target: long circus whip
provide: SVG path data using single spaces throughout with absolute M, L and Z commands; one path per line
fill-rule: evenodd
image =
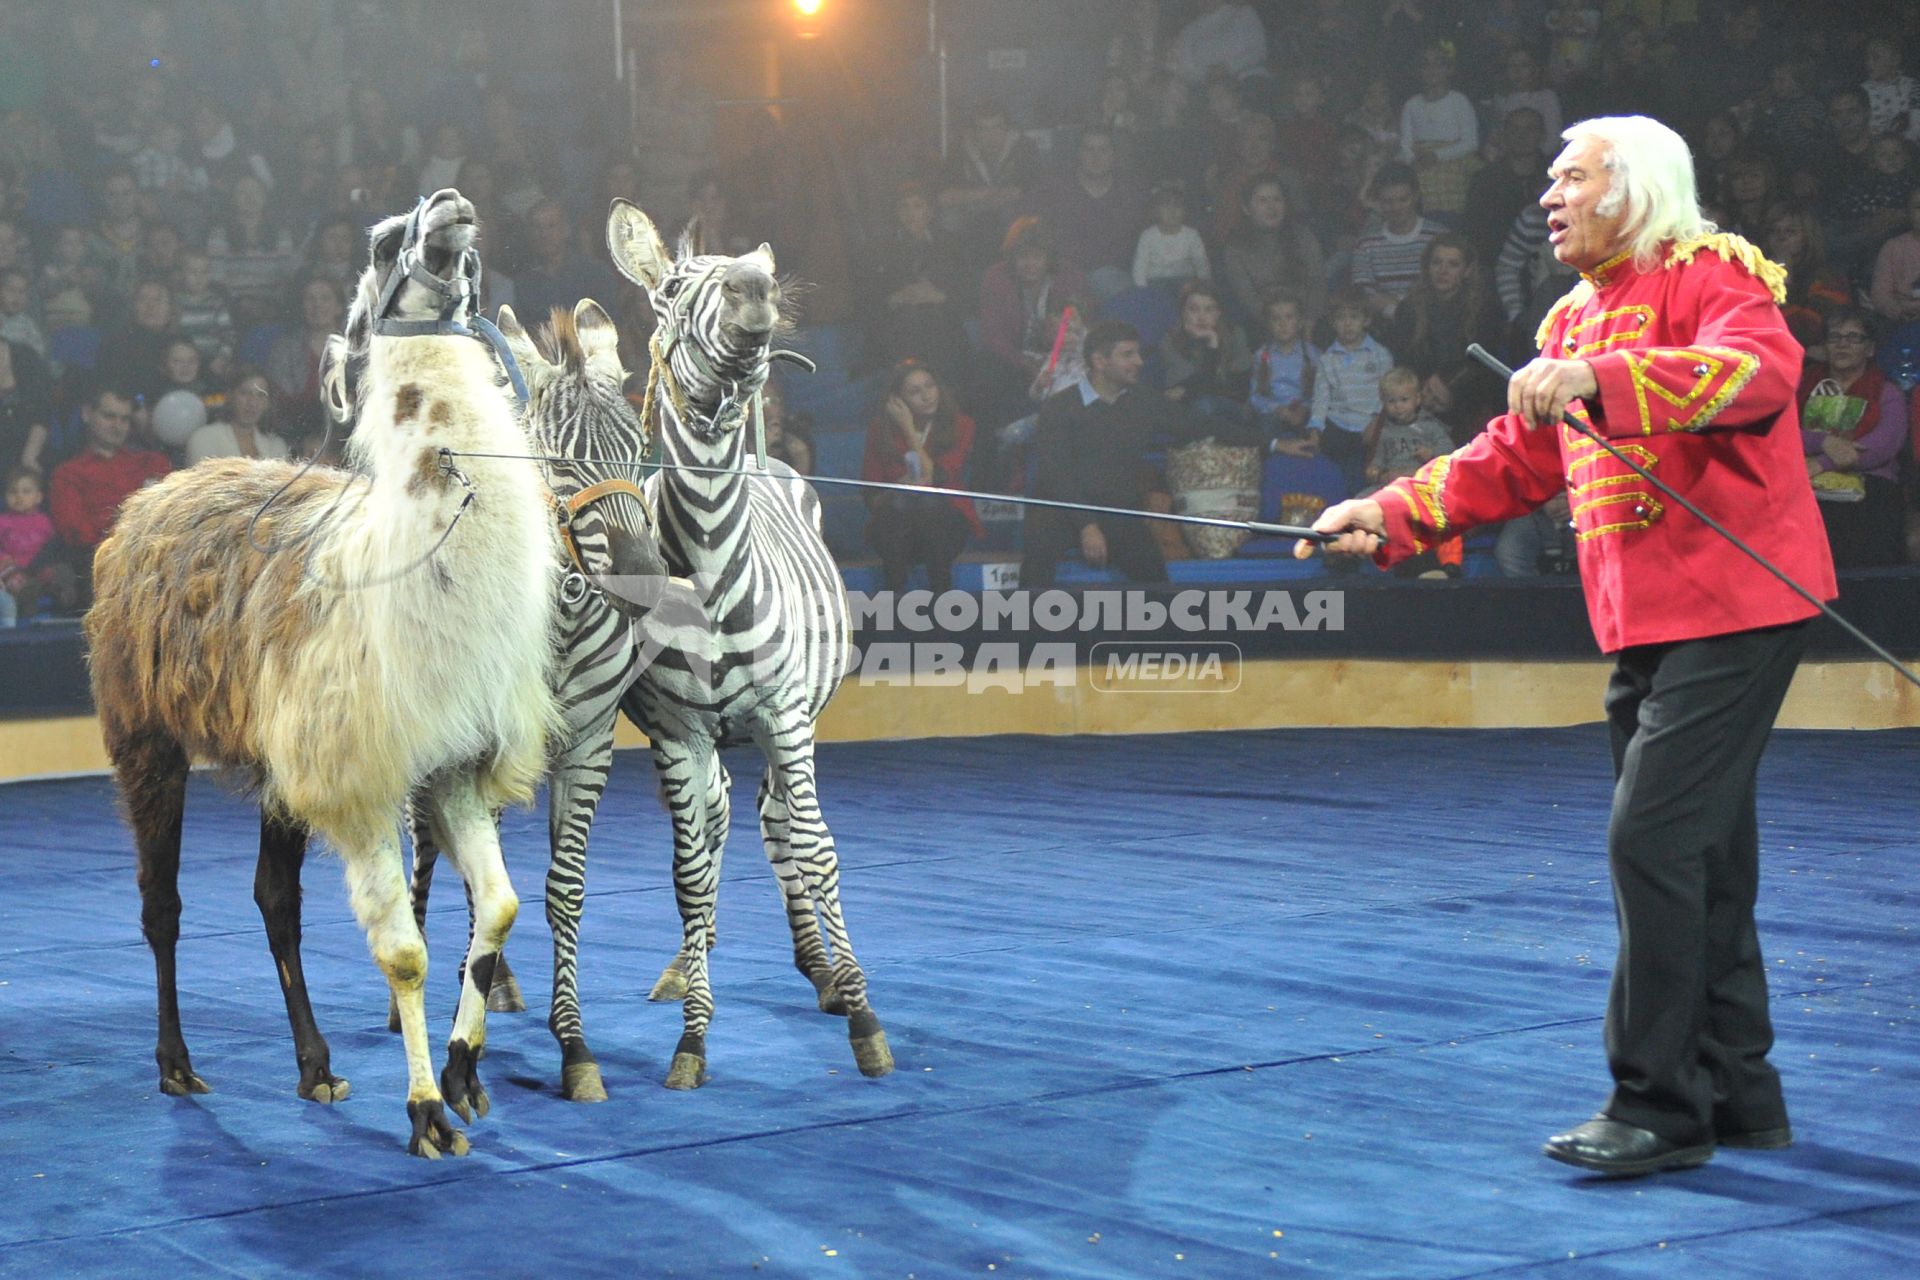
M 1813 605 L 1878 658 L 1916 687 L 1920 687 L 1920 678 L 1895 656 L 1715 519 L 1567 412 L 1562 412 L 1560 423 L 1590 440 L 1658 489 L 1766 570 L 1790 589 Z M 1515 372 L 1477 342 L 1467 348 L 1469 355 L 1507 382 L 1513 378 Z

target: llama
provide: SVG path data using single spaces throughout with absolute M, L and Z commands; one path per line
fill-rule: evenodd
M 129 499 L 94 562 L 96 602 L 86 619 L 94 697 L 138 855 L 143 931 L 156 957 L 161 1091 L 177 1095 L 209 1091 L 191 1065 L 180 1025 L 174 968 L 181 907 L 177 883 L 185 786 L 192 759 L 240 769 L 258 791 L 263 809 L 262 873 L 256 884 L 297 1034 L 295 979 L 270 903 L 294 902 L 292 942 L 297 945 L 298 860 L 286 877 L 287 848 L 313 830 L 341 854 L 353 909 L 400 1010 L 409 1079 L 410 1154 L 465 1154 L 468 1139 L 447 1120 L 443 1091 L 485 1113 L 477 1076 L 491 968 L 517 912 L 491 815 L 502 804 L 527 801 L 544 767 L 544 738 L 557 716 L 547 679 L 554 629 L 556 530 L 537 471 L 523 461 L 449 456 L 527 451 L 487 347 L 444 327 L 469 315 L 477 264 L 473 207 L 456 191 L 442 190 L 370 232 L 371 258 L 326 375 L 331 401 L 343 408 L 346 350 L 364 343 L 351 454 L 365 476 L 233 458 L 178 472 Z M 440 1086 L 431 1071 L 423 992 L 428 956 L 411 911 L 396 827 L 412 794 L 468 885 L 477 918 Z M 345 1096 L 329 1074 L 311 1095 Z

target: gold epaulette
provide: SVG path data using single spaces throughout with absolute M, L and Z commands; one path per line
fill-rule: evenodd
M 1561 313 L 1570 308 L 1584 303 L 1594 293 L 1594 287 L 1588 280 L 1582 279 L 1550 308 L 1537 330 L 1535 341 L 1536 349 L 1544 351 L 1548 333 Z
M 1786 301 L 1787 268 L 1767 258 L 1759 248 L 1740 236 L 1725 232 L 1714 233 L 1675 241 L 1669 250 L 1667 265 L 1688 263 L 1702 249 L 1712 250 L 1725 261 L 1738 264 L 1767 286 L 1776 303 L 1784 305 Z

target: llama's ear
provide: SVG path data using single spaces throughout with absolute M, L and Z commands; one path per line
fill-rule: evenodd
M 635 205 L 623 198 L 615 198 L 610 211 L 607 228 L 608 245 L 614 265 L 629 279 L 650 291 L 657 286 L 672 265 L 664 244 L 652 221 Z
M 510 306 L 503 304 L 498 308 L 497 325 L 515 360 L 525 372 L 543 367 L 546 363 L 533 340 L 518 320 Z
M 774 254 L 769 243 L 762 242 L 755 250 L 743 257 L 741 261 L 749 261 L 758 263 L 770 275 L 774 274 L 776 270 Z
M 347 379 L 347 374 L 350 351 L 348 341 L 344 336 L 335 334 L 328 337 L 321 359 L 320 382 L 322 398 L 337 422 L 347 423 L 352 417 L 351 394 Z
M 586 298 L 576 303 L 573 312 L 573 321 L 582 351 L 588 360 L 617 356 L 618 332 L 614 322 L 605 309 L 592 299 Z

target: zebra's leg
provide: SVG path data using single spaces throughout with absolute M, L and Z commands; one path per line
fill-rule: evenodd
M 300 1076 L 296 1091 L 300 1098 L 326 1103 L 344 1100 L 350 1093 L 349 1081 L 331 1074 L 329 1048 L 314 1020 L 301 958 L 301 871 L 309 839 L 308 828 L 284 814 L 263 808 L 261 818 L 261 838 L 254 891 L 275 961 L 294 1041 Z
M 841 911 L 837 854 L 831 833 L 822 818 L 818 802 L 812 738 L 808 735 L 794 738 L 770 738 L 761 744 L 768 757 L 775 787 L 789 815 L 788 846 L 825 927 L 833 956 L 835 989 L 848 1010 L 850 1039 L 856 1062 L 863 1075 L 880 1076 L 891 1072 L 894 1064 L 884 1031 L 868 1003 L 865 977 L 855 957 Z
M 417 928 L 423 939 L 431 885 L 440 850 L 432 831 L 423 817 L 420 805 L 411 801 L 407 808 L 407 821 L 413 853 L 413 872 L 410 890 L 412 909 Z M 402 1030 L 397 999 L 390 995 L 388 1026 L 389 1032 L 398 1033 Z
M 175 962 L 181 912 L 178 879 L 184 801 L 190 763 L 178 741 L 156 731 L 109 744 L 118 783 L 136 845 L 138 883 L 142 901 L 141 924 L 155 961 L 158 1026 L 156 1053 L 162 1093 L 178 1096 L 211 1092 L 210 1086 L 193 1071 L 185 1044 L 179 1017 Z
M 548 1024 L 562 1051 L 562 1096 L 575 1102 L 602 1102 L 608 1098 L 597 1062 L 584 1039 L 578 996 L 578 937 L 583 908 L 588 836 L 608 779 L 612 759 L 614 716 L 611 710 L 601 723 L 586 731 L 549 776 L 550 861 L 546 881 L 545 910 L 553 941 L 553 985 Z
M 462 772 L 439 776 L 416 797 L 434 833 L 466 883 L 474 906 L 472 932 L 462 978 L 462 991 L 439 1083 L 447 1105 L 468 1122 L 486 1115 L 490 1104 L 477 1072 L 477 1062 L 484 1052 L 488 995 L 506 937 L 517 914 L 518 902 L 506 874 L 494 816 L 480 796 L 474 775 Z
M 730 827 L 731 805 L 730 796 L 731 776 L 716 755 L 712 765 L 713 773 L 705 799 L 705 829 L 715 867 L 716 884 L 725 840 Z M 649 996 L 650 1000 L 660 1002 L 684 1000 L 688 991 L 687 973 L 688 955 L 684 946 L 663 970 Z M 708 909 L 704 945 L 709 955 L 717 946 L 717 902 Z
M 707 829 L 712 806 L 708 800 L 719 775 L 718 762 L 711 745 L 662 741 L 655 744 L 654 759 L 674 827 L 674 884 L 676 901 L 683 923 L 683 943 L 680 957 L 687 986 L 683 1010 L 683 1030 L 665 1084 L 672 1089 L 695 1089 L 706 1080 L 705 1034 L 712 1018 L 713 1002 L 708 972 L 706 941 L 719 878 L 718 849 L 724 846 L 725 832 L 713 833 Z
M 803 875 L 792 856 L 789 840 L 790 815 L 776 785 L 771 765 L 763 774 L 757 799 L 763 843 L 778 884 L 793 940 L 795 966 L 815 987 L 820 1011 L 845 1017 L 847 1009 L 835 986 L 832 966 L 818 923 L 818 916 Z

